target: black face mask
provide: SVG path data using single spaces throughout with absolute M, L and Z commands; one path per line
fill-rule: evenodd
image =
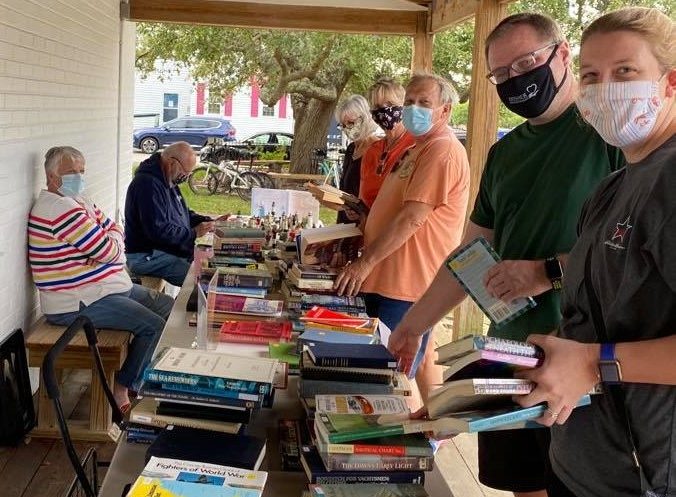
M 526 73 L 511 78 L 504 82 L 497 85 L 497 91 L 501 100 L 509 110 L 525 118 L 536 118 L 545 112 L 551 104 L 567 77 L 567 67 L 560 85 L 556 86 L 553 74 L 550 65 L 558 49 L 557 44 L 546 63 Z
M 173 180 L 174 185 L 178 185 L 183 183 L 187 180 L 189 175 L 182 173 Z
M 392 130 L 396 124 L 402 120 L 402 106 L 390 106 L 388 107 L 379 107 L 371 111 L 371 114 L 375 123 L 384 130 Z

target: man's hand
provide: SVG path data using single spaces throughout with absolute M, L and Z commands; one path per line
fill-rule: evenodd
M 343 271 L 338 276 L 334 284 L 334 289 L 338 295 L 354 296 L 359 292 L 363 283 L 373 269 L 368 264 L 364 263 L 363 258 L 360 258 L 344 267 Z
M 196 236 L 199 237 L 203 236 L 209 232 L 213 231 L 215 226 L 215 224 L 212 220 L 207 222 L 203 222 L 195 226 Z
M 551 289 L 552 285 L 545 272 L 543 261 L 514 260 L 507 260 L 500 262 L 488 270 L 484 281 L 487 291 L 494 297 L 509 303 L 518 298 L 539 295 Z
M 547 412 L 536 421 L 544 425 L 563 424 L 568 418 L 581 397 L 590 392 L 600 380 L 598 373 L 599 344 L 585 344 L 571 340 L 563 339 L 550 335 L 530 335 L 527 340 L 531 343 L 540 346 L 544 352 L 544 360 L 541 366 L 535 369 L 525 370 L 515 373 L 516 377 L 527 379 L 536 383 L 536 388 L 528 395 L 514 397 L 515 402 L 526 408 L 543 402 L 547 402 Z
M 215 221 L 219 222 L 228 220 L 231 216 L 231 214 L 225 214 L 216 218 Z
M 405 317 L 396 328 L 392 332 L 389 338 L 387 349 L 399 360 L 398 369 L 403 372 L 408 376 L 410 372 L 416 355 L 421 346 L 422 339 L 422 335 L 415 333 L 413 327 L 406 322 Z

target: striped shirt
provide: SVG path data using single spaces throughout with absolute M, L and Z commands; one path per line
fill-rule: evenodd
M 123 235 L 120 228 L 94 205 L 90 206 L 48 191 L 42 190 L 31 211 L 28 222 L 28 255 L 34 281 L 39 291 L 42 313 L 53 314 L 78 311 L 81 302 L 88 305 L 107 295 L 128 291 L 133 284 L 124 268 L 125 261 Z

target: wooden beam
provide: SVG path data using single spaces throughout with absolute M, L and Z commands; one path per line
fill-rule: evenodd
M 469 112 L 467 144 L 470 166 L 470 194 L 469 213 L 472 210 L 477 193 L 489 149 L 496 139 L 499 99 L 495 88 L 484 75 L 488 72 L 485 54 L 485 40 L 494 27 L 505 17 L 506 5 L 498 0 L 481 0 L 475 20 L 472 71 L 469 101 Z M 468 333 L 479 333 L 483 331 L 484 315 L 469 298 L 454 311 L 453 332 L 454 340 Z
M 426 12 L 418 13 L 418 19 L 416 32 L 413 38 L 413 56 L 411 69 L 412 73 L 419 72 L 432 72 L 433 49 L 434 41 L 434 35 L 430 32 L 429 27 L 430 15 Z
M 480 0 L 437 0 L 433 2 L 431 18 L 431 30 L 435 33 L 451 26 L 457 24 L 474 16 L 480 3 Z
M 393 10 L 388 11 L 371 9 L 345 8 L 337 7 L 327 8 L 287 5 L 274 5 L 250 2 L 225 2 L 214 0 L 130 0 L 129 20 L 139 22 L 145 21 L 225 26 L 232 27 L 357 33 L 402 35 L 415 35 L 418 22 L 418 12 L 413 11 Z

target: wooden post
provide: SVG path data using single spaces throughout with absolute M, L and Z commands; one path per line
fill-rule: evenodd
M 499 99 L 495 88 L 485 76 L 488 71 L 485 55 L 485 40 L 489 34 L 505 15 L 506 7 L 500 0 L 482 0 L 477 8 L 475 21 L 472 72 L 469 102 L 469 115 L 467 135 L 467 145 L 470 167 L 470 196 L 469 213 L 473 208 L 488 151 L 496 139 Z M 472 333 L 484 332 L 484 315 L 470 299 L 466 301 L 454 311 L 453 328 L 453 339 Z
M 433 52 L 434 36 L 429 29 L 430 17 L 427 12 L 422 12 L 418 14 L 416 32 L 413 39 L 413 55 L 411 68 L 411 72 L 414 73 L 418 71 L 423 72 L 432 72 L 432 56 Z

